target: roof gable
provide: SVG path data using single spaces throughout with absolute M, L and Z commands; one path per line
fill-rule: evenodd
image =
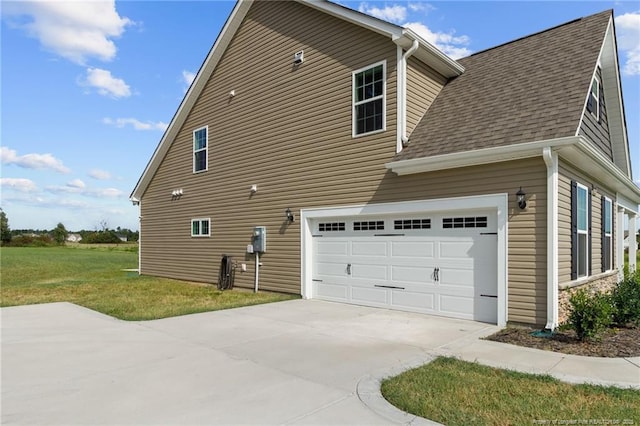
M 523 143 L 576 136 L 587 96 L 611 17 L 612 11 L 605 11 L 472 55 L 459 61 L 465 68 L 465 73 L 449 82 L 438 96 L 410 137 L 409 146 L 395 157 L 395 161 L 506 146 Z
M 190 111 L 194 106 L 235 34 L 246 16 L 254 0 L 238 0 L 234 8 L 186 94 L 134 189 L 130 197 L 134 201 L 139 201 L 143 195 L 174 140 L 184 123 Z M 432 45 L 412 31 L 336 4 L 323 0 L 297 0 L 302 4 L 388 37 L 398 46 L 407 49 L 416 41 L 418 46 L 415 56 L 419 58 L 446 77 L 460 76 L 464 69 L 460 64 L 445 55 Z

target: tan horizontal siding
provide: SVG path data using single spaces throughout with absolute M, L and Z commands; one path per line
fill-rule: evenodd
M 441 76 L 428 66 L 414 57 L 410 57 L 407 61 L 407 135 L 409 136 L 441 90 L 446 82 L 446 78 Z
M 613 150 L 609 130 L 607 109 L 604 94 L 604 90 L 602 82 L 601 68 L 597 67 L 596 74 L 600 83 L 600 113 L 599 120 L 591 113 L 585 109 L 584 116 L 579 129 L 579 134 L 586 137 L 592 143 L 608 158 L 613 161 Z

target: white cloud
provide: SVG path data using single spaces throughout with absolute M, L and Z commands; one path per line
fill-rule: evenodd
M 0 159 L 3 164 L 13 164 L 23 168 L 34 169 L 49 169 L 61 173 L 69 173 L 71 170 L 63 165 L 62 161 L 56 158 L 51 153 L 41 154 L 37 154 L 35 153 L 19 156 L 16 151 L 5 147 L 0 147 Z
M 623 66 L 622 72 L 626 75 L 640 75 L 640 12 L 626 13 L 615 18 L 615 21 L 618 32 L 617 37 L 618 48 L 626 55 L 626 60 Z
M 431 31 L 426 25 L 420 22 L 411 22 L 403 25 L 403 26 L 412 30 L 427 41 L 436 47 L 448 56 L 454 59 L 458 59 L 469 55 L 473 52 L 467 47 L 469 45 L 470 41 L 469 37 L 464 35 L 460 36 L 455 36 L 454 30 L 449 33 Z
M 121 79 L 113 77 L 110 71 L 97 68 L 87 68 L 86 73 L 86 78 L 80 82 L 81 85 L 96 88 L 99 94 L 105 96 L 109 96 L 113 98 L 118 98 L 129 97 L 131 93 L 130 87 Z
M 98 169 L 93 169 L 87 174 L 91 177 L 98 180 L 108 180 L 112 178 L 112 176 L 110 172 Z
M 3 14 L 7 16 L 24 17 L 28 19 L 10 24 L 23 29 L 32 37 L 38 39 L 44 48 L 58 55 L 78 64 L 84 65 L 88 58 L 94 57 L 104 61 L 112 60 L 115 56 L 117 49 L 112 39 L 121 36 L 128 25 L 133 25 L 132 21 L 125 17 L 121 17 L 116 10 L 115 0 L 103 1 L 43 1 L 3 2 Z
M 406 7 L 398 5 L 386 6 L 382 8 L 375 6 L 370 6 L 366 3 L 361 3 L 359 6 L 359 11 L 383 20 L 395 23 L 399 23 L 405 20 L 407 15 L 407 11 Z
M 24 192 L 34 192 L 38 190 L 37 186 L 32 180 L 24 178 L 0 178 L 0 186 L 9 188 L 17 191 Z
M 402 26 L 411 29 L 431 44 L 453 59 L 458 59 L 469 55 L 473 52 L 468 48 L 470 42 L 469 37 L 464 35 L 460 36 L 455 36 L 455 31 L 445 32 L 434 32 L 423 23 L 418 21 L 407 22 L 407 7 L 399 5 L 388 5 L 382 8 L 364 3 L 360 3 L 359 7 L 359 11 L 370 15 Z M 408 9 L 413 13 L 427 13 L 435 8 L 429 4 L 421 3 L 408 3 Z
M 112 198 L 118 198 L 123 196 L 124 192 L 118 189 L 114 188 L 106 188 L 104 189 L 100 189 L 92 190 L 87 193 L 87 195 L 89 195 L 101 198 L 103 197 Z
M 187 86 L 190 86 L 195 78 L 196 74 L 192 72 L 185 70 L 183 70 L 182 73 L 182 78 L 184 82 L 185 82 Z
M 128 125 L 130 125 L 136 130 L 157 130 L 164 131 L 168 128 L 168 124 L 161 121 L 155 122 L 149 122 L 151 121 L 143 122 L 138 120 L 134 118 L 120 118 L 114 119 L 107 117 L 102 120 L 104 124 L 112 125 L 119 128 L 123 128 Z
M 86 185 L 85 184 L 82 180 L 78 179 L 75 179 L 67 183 L 67 185 L 68 187 L 81 189 L 85 188 Z
M 89 188 L 76 186 L 69 184 L 62 186 L 48 186 L 44 189 L 48 192 L 56 194 L 74 194 L 87 197 L 100 198 L 119 198 L 123 196 L 124 192 L 115 188 Z
M 432 5 L 427 3 L 408 3 L 408 8 L 413 12 L 428 12 L 436 9 L 437 8 Z

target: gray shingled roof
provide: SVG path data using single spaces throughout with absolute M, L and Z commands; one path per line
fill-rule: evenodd
M 612 11 L 608 10 L 469 56 L 458 61 L 466 68 L 463 74 L 447 83 L 411 134 L 408 147 L 396 155 L 395 161 L 565 137 L 575 135 L 579 125 L 582 111 Z

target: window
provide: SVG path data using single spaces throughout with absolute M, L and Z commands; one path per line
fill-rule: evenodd
M 383 61 L 367 68 L 355 71 L 352 76 L 353 92 L 353 128 L 352 132 L 353 136 L 361 135 L 385 129 L 385 112 L 386 62 Z
M 420 229 L 431 229 L 431 219 L 403 219 L 401 220 L 394 220 L 394 229 L 397 230 Z
M 206 125 L 205 127 L 198 129 L 193 132 L 193 169 L 194 173 L 208 170 L 207 169 L 207 159 L 208 137 L 208 128 Z
M 191 224 L 191 237 L 206 237 L 210 236 L 210 221 L 209 217 L 204 219 L 192 219 Z
M 600 119 L 599 115 L 600 111 L 600 84 L 597 78 L 593 78 L 588 101 L 587 102 L 587 110 L 593 114 L 596 118 L 596 121 Z
M 572 224 L 572 279 L 577 279 L 590 275 L 591 251 L 591 217 L 590 206 L 591 194 L 587 187 L 572 181 L 572 210 L 571 214 Z
M 487 228 L 487 217 L 485 216 L 483 217 L 463 217 L 443 218 L 442 225 L 444 229 L 457 228 Z
M 603 196 L 602 201 L 602 273 L 612 269 L 613 260 L 612 233 L 613 224 L 612 209 L 612 200 Z
M 345 222 L 333 222 L 331 223 L 319 223 L 319 231 L 321 232 L 338 231 L 345 231 Z
M 384 221 L 361 221 L 353 223 L 353 231 L 362 231 L 381 230 L 385 230 Z

